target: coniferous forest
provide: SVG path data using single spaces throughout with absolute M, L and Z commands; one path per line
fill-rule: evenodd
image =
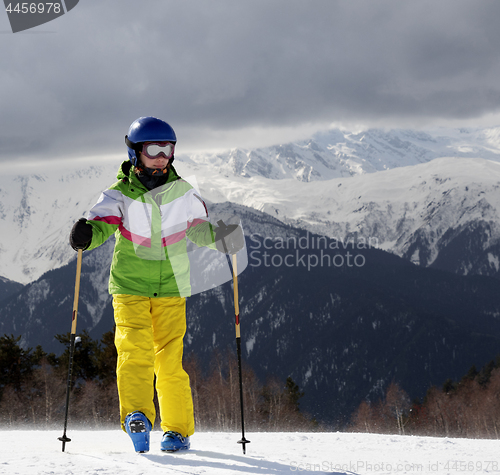
M 422 401 L 411 401 L 405 390 L 394 381 L 386 387 L 384 397 L 374 403 L 364 399 L 353 414 L 345 430 L 359 432 L 475 438 L 500 438 L 500 356 L 478 370 L 473 366 L 459 381 L 446 380 L 441 388 L 430 387 Z M 45 427 L 63 424 L 68 371 L 70 333 L 55 336 L 66 349 L 60 356 L 45 353 L 41 347 L 23 349 L 20 344 L 21 336 L 5 335 L 0 338 L 0 420 L 4 426 L 34 425 Z M 106 332 L 99 341 L 93 341 L 85 330 L 75 347 L 72 374 L 69 414 L 71 424 L 88 427 L 119 427 L 119 409 L 115 370 L 116 364 L 116 352 L 113 332 Z M 190 376 L 197 430 L 236 431 L 240 429 L 240 398 L 236 355 L 229 349 L 224 352 L 215 349 L 209 365 L 202 365 L 193 353 L 184 356 L 184 367 Z M 254 431 L 304 431 L 329 430 L 320 421 L 316 421 L 300 410 L 300 399 L 304 394 L 290 376 L 285 382 L 272 377 L 261 383 L 250 368 L 243 363 L 243 380 L 246 429 Z
M 0 420 L 4 426 L 40 425 L 41 426 L 63 425 L 68 372 L 70 333 L 55 336 L 67 349 L 60 357 L 45 353 L 40 346 L 24 350 L 20 345 L 20 337 L 5 335 L 0 338 Z M 73 362 L 69 412 L 70 423 L 89 427 L 119 426 L 119 405 L 115 371 L 117 355 L 114 343 L 114 332 L 106 332 L 99 342 L 91 339 L 85 330 L 75 346 Z M 225 352 L 214 351 L 208 371 L 202 371 L 200 363 L 194 354 L 184 355 L 184 367 L 190 377 L 197 430 L 235 431 L 240 429 L 240 398 L 238 372 L 236 356 L 229 350 Z M 304 395 L 290 377 L 285 382 L 271 377 L 263 383 L 259 382 L 251 369 L 242 365 L 245 411 L 245 426 L 250 430 L 280 431 L 295 430 L 316 430 L 320 425 L 300 411 L 300 398 Z M 159 427 L 158 415 L 155 426 Z

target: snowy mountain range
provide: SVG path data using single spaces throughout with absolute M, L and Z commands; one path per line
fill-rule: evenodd
M 496 161 L 500 160 L 500 128 L 478 129 L 446 129 L 442 128 L 426 131 L 404 130 L 399 129 L 387 131 L 376 129 L 353 133 L 336 129 L 316 134 L 310 139 L 298 142 L 247 151 L 238 149 L 212 155 L 195 155 L 190 158 L 197 164 L 208 164 L 235 176 L 252 177 L 258 176 L 275 180 L 288 178 L 306 182 L 327 180 L 348 177 L 425 163 L 439 157 L 480 158 Z
M 370 130 L 359 135 L 333 130 L 302 142 L 256 150 L 176 157 L 177 171 L 197 186 L 208 203 L 214 221 L 236 213 L 243 221 L 249 254 L 249 265 L 241 277 L 241 309 L 245 357 L 261 378 L 271 373 L 285 378 L 290 374 L 306 393 L 303 406 L 319 418 L 331 421 L 347 416 L 361 399 L 380 395 L 384 385 L 395 379 L 413 396 L 421 397 L 428 386 L 465 373 L 471 364 L 481 365 L 496 356 L 500 335 L 500 303 L 497 290 L 500 267 L 500 197 L 500 129 L 427 132 Z M 25 346 L 42 345 L 46 351 L 62 352 L 53 335 L 66 332 L 74 285 L 74 251 L 68 246 L 68 234 L 74 221 L 85 215 L 103 190 L 111 184 L 121 159 L 86 164 L 82 161 L 46 164 L 38 170 L 4 169 L 0 179 L 0 219 L 2 230 L 0 245 L 0 333 L 21 334 Z M 230 284 L 191 298 L 186 350 L 194 350 L 206 361 L 215 347 L 231 345 L 234 335 Z M 80 298 L 79 327 L 88 329 L 95 339 L 113 327 L 107 281 L 112 241 L 85 255 Z M 339 255 L 345 265 L 316 265 L 308 269 L 301 262 L 336 262 Z M 346 265 L 348 253 L 359 258 L 360 265 Z
M 391 131 L 373 130 L 355 134 L 334 130 L 319 134 L 307 141 L 247 151 L 238 149 L 222 153 L 177 157 L 175 164 L 181 175 L 195 182 L 206 200 L 214 203 L 232 202 L 266 212 L 286 223 L 344 241 L 363 238 L 384 249 L 424 266 L 434 265 L 461 273 L 476 272 L 495 276 L 499 270 L 499 201 L 497 188 L 500 183 L 500 128 L 427 131 L 395 130 Z M 4 169 L 0 179 L 0 220 L 3 238 L 0 243 L 0 276 L 23 284 L 33 281 L 47 271 L 68 263 L 73 254 L 66 241 L 73 222 L 85 215 L 103 190 L 112 183 L 121 159 L 107 160 L 94 158 L 90 166 L 89 161 L 59 162 L 23 168 Z M 469 255 L 467 242 L 477 240 L 478 255 Z M 459 261 L 448 258 L 437 259 L 439 255 L 461 255 Z

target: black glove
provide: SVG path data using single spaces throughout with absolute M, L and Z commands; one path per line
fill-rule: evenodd
M 73 226 L 70 235 L 69 240 L 71 247 L 75 250 L 83 249 L 84 250 L 88 248 L 91 242 L 92 238 L 92 225 L 88 224 L 86 218 L 80 218 Z
M 234 224 L 226 225 L 221 219 L 217 223 L 219 227 L 215 231 L 215 238 L 217 250 L 223 253 L 231 254 L 235 254 L 245 247 L 245 242 L 244 236 L 241 226 Z

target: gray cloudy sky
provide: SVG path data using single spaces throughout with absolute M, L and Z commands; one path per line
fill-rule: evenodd
M 350 126 L 416 127 L 434 125 L 500 125 L 500 2 L 496 0 L 340 0 L 82 0 L 73 10 L 54 21 L 25 32 L 12 34 L 5 11 L 0 17 L 0 161 L 24 155 L 34 158 L 125 152 L 123 138 L 133 120 L 142 115 L 154 115 L 169 121 L 178 135 L 178 152 L 238 146 L 255 147 L 304 137 L 331 124 Z

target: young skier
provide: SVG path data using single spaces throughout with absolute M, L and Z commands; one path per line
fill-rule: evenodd
M 125 138 L 129 160 L 123 162 L 117 175 L 118 181 L 102 193 L 98 201 L 90 211 L 87 219 L 82 218 L 74 224 L 70 236 L 70 244 L 75 249 L 91 250 L 102 244 L 114 233 L 116 240 L 110 272 L 109 291 L 112 295 L 116 329 L 115 344 L 118 352 L 117 377 L 122 428 L 131 436 L 136 452 L 148 452 L 150 435 L 155 418 L 155 410 L 153 402 L 155 374 L 163 437 L 161 441 L 161 451 L 187 450 L 190 446 L 189 438 L 194 432 L 193 406 L 189 378 L 182 366 L 183 340 L 186 329 L 186 308 L 185 297 L 190 295 L 189 261 L 186 251 L 186 237 L 199 246 L 207 246 L 223 251 L 220 238 L 224 238 L 227 252 L 233 254 L 244 247 L 242 228 L 235 225 L 214 229 L 210 223 L 206 205 L 193 187 L 180 178 L 173 166 L 176 135 L 168 123 L 153 117 L 141 117 L 132 123 Z

